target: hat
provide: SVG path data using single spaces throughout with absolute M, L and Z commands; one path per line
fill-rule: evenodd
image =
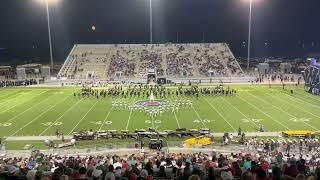
M 93 176 L 96 177 L 97 177 L 101 176 L 102 172 L 102 170 L 100 170 L 94 169 L 92 173 Z

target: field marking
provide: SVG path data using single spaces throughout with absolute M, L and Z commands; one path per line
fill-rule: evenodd
M 152 124 L 152 128 L 156 127 L 154 125 L 154 120 L 153 116 L 151 116 Z
M 285 103 L 286 104 L 290 105 L 288 106 L 294 107 L 311 115 L 317 117 L 315 118 L 319 118 L 319 116 L 315 115 L 314 114 L 307 111 L 303 109 L 302 109 L 299 107 L 295 105 L 288 103 L 280 98 L 277 98 L 277 100 L 279 100 Z M 311 125 L 310 124 L 303 121 L 303 123 L 304 123 L 310 127 L 311 127 L 316 130 L 318 131 L 319 130 L 315 127 Z M 270 94 L 266 94 L 272 98 L 273 98 L 275 97 L 268 95 Z M 296 116 L 290 115 L 293 116 L 294 118 L 298 118 Z
M 175 112 L 174 110 L 173 112 L 178 126 L 178 128 L 182 128 L 181 127 L 179 123 L 179 121 Z M 177 99 L 173 99 L 171 96 L 167 98 L 171 100 L 171 102 L 172 102 Z M 170 111 L 169 110 L 169 112 L 170 112 Z
M 131 117 L 132 111 L 131 109 L 129 115 L 127 122 L 126 129 L 127 131 L 128 129 Z
M 10 108 L 0 112 L 0 114 L 1 114 L 10 110 L 19 105 L 26 103 L 31 100 L 39 96 L 44 93 L 50 91 L 48 90 L 46 91 L 45 91 L 41 93 L 40 93 L 37 95 L 33 97 L 22 103 L 17 104 L 11 107 Z
M 201 122 L 205 129 L 206 128 L 207 128 L 202 119 L 199 115 L 197 111 L 196 110 L 192 104 L 192 108 Z
M 317 96 L 309 93 L 308 94 L 299 93 L 299 91 L 295 93 L 303 96 L 312 99 L 312 100 L 316 100 L 317 101 L 320 102 L 320 100 L 318 98 L 316 98 Z M 315 96 L 315 97 L 312 97 Z M 304 89 L 303 89 L 304 90 Z M 305 92 L 305 91 L 304 91 Z
M 313 100 L 315 100 L 319 102 L 320 102 L 320 99 L 319 98 L 315 98 L 318 96 L 308 93 L 305 92 L 304 88 L 298 87 L 294 87 L 296 88 L 291 88 L 297 90 L 293 92 L 295 93 L 293 94 L 297 94 Z M 314 105 L 313 103 L 313 106 L 317 106 L 318 105 Z M 303 93 L 299 93 L 302 91 L 303 91 Z M 310 104 L 312 104 L 312 103 L 307 102 Z M 300 97 L 299 99 L 301 99 Z
M 288 127 L 284 125 L 280 122 L 277 120 L 276 120 L 271 116 L 263 111 L 253 104 L 249 102 L 243 98 L 242 98 L 239 96 L 236 97 L 239 98 L 243 101 L 250 105 L 262 113 L 267 116 L 271 119 L 276 122 L 282 126 L 286 129 L 289 130 L 289 128 Z
M 93 108 L 101 99 L 101 97 L 99 100 L 95 102 L 85 114 L 78 122 L 72 129 L 68 134 L 69 136 L 76 128 L 83 120 L 87 115 Z
M 126 130 L 127 132 L 131 118 L 131 115 L 133 110 L 130 110 L 129 116 L 127 121 Z M 135 103 L 137 98 L 135 98 L 137 97 L 133 98 L 133 102 L 131 103 Z M 129 104 L 129 103 L 128 102 L 128 104 Z
M 10 101 L 14 100 L 19 97 L 23 95 L 18 95 L 5 101 L 1 103 L 0 104 L 0 108 L 4 107 L 6 104 L 10 103 Z M 2 113 L 1 111 L 0 113 Z
M 305 112 L 317 118 L 319 118 L 319 116 L 314 114 L 311 112 L 301 108 L 301 107 L 294 104 L 291 104 L 281 99 L 278 99 L 286 103 L 287 104 L 288 104 L 297 108 L 300 109 L 300 110 Z M 291 96 L 285 93 L 287 96 L 291 97 Z
M 33 105 L 27 109 L 20 113 L 11 118 L 6 121 L 5 120 L 5 124 L 7 122 L 9 122 L 14 119 L 18 117 L 22 114 L 23 114 L 28 111 L 32 109 L 36 106 L 40 104 L 44 101 L 51 97 L 52 96 L 48 96 L 48 97 L 37 103 Z
M 289 104 L 289 105 L 297 108 L 310 114 L 310 112 L 307 111 L 302 109 L 301 108 L 294 105 L 288 103 L 285 101 L 281 99 L 278 100 L 285 102 L 287 104 Z M 307 124 L 304 120 L 303 123 L 315 130 L 320 131 L 315 127 L 313 126 L 308 123 Z M 297 118 L 297 117 L 291 114 L 286 111 L 283 112 L 285 112 L 291 116 L 292 117 Z M 265 94 L 273 98 L 275 98 L 267 93 L 262 92 Z M 311 115 L 312 115 L 318 118 L 318 116 L 314 115 L 311 113 Z M 281 108 L 280 109 L 283 111 Z M 253 89 L 255 89 L 254 87 Z M 281 94 L 281 91 L 280 92 Z
M 20 91 L 24 91 L 22 90 L 13 90 L 13 92 L 9 92 L 6 94 L 0 96 L 1 99 L 6 97 L 9 96 L 13 95 Z M 14 97 L 11 99 L 15 98 L 17 97 Z M 1 104 L 4 102 L 0 103 Z
M 105 118 L 98 131 L 100 131 L 107 120 L 113 108 L 114 107 L 111 107 L 108 112 Z
M 272 106 L 273 107 L 274 107 L 279 110 L 287 114 L 292 117 L 296 118 L 298 118 L 288 112 L 284 110 L 283 109 L 278 107 L 279 106 L 276 106 L 269 102 L 264 100 L 264 99 L 261 98 L 249 92 L 248 92 L 251 96 L 256 97 L 256 98 L 261 100 L 262 101 L 266 102 Z M 302 122 L 313 129 L 318 131 L 318 130 L 309 124 L 305 122 Z
M 55 123 L 59 120 L 68 112 L 73 108 L 80 102 L 84 99 L 81 99 L 81 100 L 74 104 L 65 111 L 64 112 L 61 116 L 56 119 L 51 125 L 41 132 L 38 136 L 40 136 L 44 133 L 50 128 L 52 127 L 54 123 Z
M 237 130 L 226 120 L 226 119 L 212 104 L 207 100 L 208 99 L 204 97 L 204 98 L 214 111 L 216 111 L 223 120 L 235 131 Z
M 44 114 L 51 110 L 52 108 L 64 101 L 69 97 L 67 97 L 63 99 L 62 100 L 57 102 L 53 105 L 50 105 L 52 106 L 40 114 L 35 118 L 31 121 L 29 122 L 25 125 L 19 129 L 11 135 L 9 136 L 13 136 L 26 127 L 30 124 L 32 123 L 39 118 Z
M 231 108 L 232 107 L 235 109 L 247 119 L 252 119 L 250 118 L 249 118 L 236 107 L 231 103 L 226 100 L 222 97 L 221 97 L 223 101 L 227 102 L 230 106 L 231 104 Z M 261 128 L 253 121 L 252 122 L 257 128 Z
M 292 96 L 288 94 L 284 93 L 285 94 L 289 97 L 295 100 L 297 100 L 303 102 L 305 104 L 310 104 L 308 105 L 312 106 L 316 108 L 319 108 L 320 110 L 320 106 L 318 106 L 307 101 L 303 101 L 303 99 L 302 99 L 298 96 Z
M 179 129 L 180 127 L 180 123 L 179 125 L 178 119 L 175 112 L 173 112 L 178 126 Z
M 31 93 L 29 92 L 33 90 L 15 90 L 14 91 L 13 93 L 9 93 L 5 95 L 1 96 L 0 95 L 1 100 L 3 98 L 10 98 L 8 99 L 7 99 L 3 102 L 0 103 L 0 107 L 7 103 L 20 97 L 21 96 L 26 95 L 22 93 L 25 91 L 27 91 L 27 94 L 29 94 Z M 12 96 L 12 95 L 17 95 L 13 97 Z M 10 96 L 11 97 L 6 97 L 6 96 Z

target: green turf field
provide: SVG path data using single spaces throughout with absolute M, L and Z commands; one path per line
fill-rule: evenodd
M 298 130 L 311 130 L 318 131 L 320 128 L 320 97 L 315 96 L 304 92 L 303 87 L 286 86 L 287 90 L 282 90 L 282 86 L 273 85 L 270 89 L 267 85 L 231 85 L 231 87 L 237 90 L 237 95 L 233 97 L 223 96 L 201 96 L 198 98 L 191 98 L 193 104 L 192 108 L 184 109 L 180 109 L 176 112 L 165 112 L 162 116 L 158 116 L 151 118 L 144 112 L 140 112 L 124 110 L 113 110 L 111 107 L 112 98 L 110 97 L 97 99 L 93 98 L 79 98 L 73 96 L 73 92 L 78 91 L 79 89 L 67 87 L 47 88 L 4 88 L 0 89 L 0 136 L 53 135 L 58 127 L 65 135 L 70 135 L 75 131 L 87 129 L 104 130 L 116 129 L 117 130 L 126 130 L 145 129 L 152 127 L 162 130 L 173 130 L 179 127 L 191 129 L 198 128 L 209 128 L 215 132 L 236 132 L 239 126 L 245 131 L 257 131 L 262 123 L 266 131 Z M 182 97 L 171 96 L 164 99 L 167 101 L 173 101 Z M 127 100 L 132 103 L 140 99 L 132 97 Z M 294 94 L 290 95 L 289 89 L 293 88 Z

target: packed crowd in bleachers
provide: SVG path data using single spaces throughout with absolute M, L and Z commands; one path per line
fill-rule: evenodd
M 137 180 L 166 179 L 191 180 L 212 180 L 219 179 L 224 180 L 241 179 L 245 180 L 292 179 L 320 179 L 319 155 L 303 155 L 285 154 L 275 151 L 270 153 L 256 154 L 241 153 L 219 154 L 214 152 L 210 153 L 201 153 L 201 152 L 189 154 L 179 153 L 160 153 L 149 155 L 137 154 L 123 155 L 83 156 L 72 156 L 44 155 L 38 150 L 33 150 L 29 157 L 4 158 L 0 159 L 0 178 L 11 179 L 40 179 L 50 179 L 54 180 L 65 179 L 104 179 L 108 180 L 123 179 Z
M 234 179 L 249 180 L 271 180 L 289 179 L 287 180 L 302 179 L 316 180 L 320 179 L 320 162 L 319 143 L 318 139 L 290 140 L 279 139 L 269 140 L 258 140 L 256 136 L 246 140 L 243 146 L 232 144 L 229 152 L 223 150 L 220 153 L 214 150 L 210 151 L 192 153 L 188 153 L 187 149 L 182 149 L 184 153 L 176 152 L 169 152 L 165 149 L 151 151 L 146 149 L 137 154 L 128 153 L 119 155 L 115 154 L 95 155 L 79 155 L 73 156 L 67 154 L 63 156 L 57 155 L 45 155 L 39 150 L 33 147 L 29 156 L 25 157 L 4 157 L 0 158 L 0 179 L 24 179 L 37 180 L 46 179 L 50 180 L 71 179 L 122 180 L 140 180 L 163 179 L 192 180 L 230 180 Z M 247 150 L 243 149 L 245 146 Z
M 141 78 L 145 77 L 150 69 L 155 69 L 158 76 L 183 77 L 236 76 L 242 75 L 243 73 L 237 61 L 234 57 L 227 44 L 219 43 L 213 44 L 151 44 L 97 45 L 75 45 L 60 71 L 58 75 L 60 77 L 77 78 L 81 79 L 94 78 L 98 79 L 105 78 L 123 77 L 132 78 Z

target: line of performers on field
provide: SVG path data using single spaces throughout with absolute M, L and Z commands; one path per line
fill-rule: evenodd
M 165 112 L 176 112 L 180 110 L 178 109 L 183 109 L 192 108 L 193 104 L 191 100 L 187 99 L 184 99 L 176 100 L 172 102 L 163 102 L 158 106 L 153 107 L 149 107 L 145 105 L 141 104 L 137 104 L 129 105 L 126 100 L 122 99 L 118 100 L 112 100 L 112 108 L 115 110 L 127 110 L 131 111 L 144 112 L 148 114 L 149 116 L 153 117 L 158 115 L 162 115 Z
M 208 87 L 199 87 L 195 85 L 185 88 L 181 86 L 177 88 L 170 88 L 159 85 L 155 85 L 153 86 L 149 85 L 145 85 L 139 84 L 141 85 L 131 85 L 124 89 L 122 85 L 116 85 L 109 89 L 104 89 L 100 90 L 96 89 L 91 89 L 93 88 L 87 86 L 83 86 L 80 92 L 74 92 L 74 97 L 80 97 L 84 98 L 89 97 L 94 97 L 98 99 L 100 98 L 111 97 L 127 98 L 132 97 L 148 98 L 152 92 L 156 99 L 163 98 L 173 96 L 178 96 L 197 97 L 197 99 L 200 95 L 205 96 L 232 96 L 236 95 L 236 90 L 229 87 L 225 88 L 224 86 L 220 85 L 212 88 Z

